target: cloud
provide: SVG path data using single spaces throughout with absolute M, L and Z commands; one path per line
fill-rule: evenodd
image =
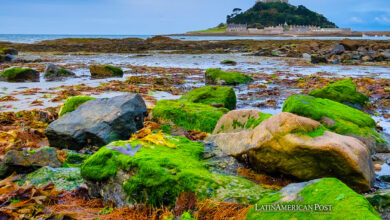
M 357 23 L 363 23 L 363 20 L 361 18 L 355 17 L 351 17 L 350 20 L 350 22 Z
M 375 21 L 382 24 L 390 24 L 390 18 L 384 15 L 380 16 L 378 16 L 374 18 Z

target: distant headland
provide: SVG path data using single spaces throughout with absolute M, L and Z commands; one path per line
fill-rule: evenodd
M 354 37 L 360 37 L 364 35 L 389 35 L 389 32 L 364 32 L 354 31 L 349 28 L 340 28 L 334 23 L 328 20 L 325 16 L 310 10 L 302 5 L 296 6 L 289 4 L 288 0 L 256 0 L 255 5 L 246 11 L 239 8 L 234 8 L 232 14 L 227 15 L 226 23 L 220 23 L 217 27 L 199 31 L 190 31 L 183 35 L 200 36 L 276 36 L 280 37 L 303 36 L 334 36 L 339 37 L 343 36 Z

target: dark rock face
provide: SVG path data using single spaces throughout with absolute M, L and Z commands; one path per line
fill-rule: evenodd
M 312 55 L 311 58 L 311 63 L 315 64 L 324 63 L 328 63 L 327 59 L 323 56 L 317 55 Z
M 143 128 L 144 115 L 146 114 L 146 106 L 144 101 L 139 94 L 128 94 L 108 99 L 107 98 L 92 100 L 83 104 L 74 111 L 65 115 L 59 119 L 50 124 L 46 130 L 46 134 L 52 147 L 73 149 L 77 150 L 89 145 L 103 146 L 113 141 L 120 140 L 128 140 L 132 134 Z
M 345 51 L 345 49 L 343 45 L 339 44 L 337 45 L 335 45 L 332 50 L 332 54 L 340 55 L 344 53 Z
M 0 164 L 0 177 L 3 177 L 9 175 L 13 172 L 22 173 L 27 173 L 44 166 L 57 167 L 61 167 L 62 164 L 57 157 L 57 151 L 53 148 L 42 148 L 35 151 L 20 151 L 12 150 L 8 152 L 3 159 Z

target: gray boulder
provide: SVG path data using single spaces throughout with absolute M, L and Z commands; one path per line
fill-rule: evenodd
M 51 63 L 47 64 L 44 74 L 44 77 L 49 80 L 59 80 L 63 78 L 64 77 L 73 76 L 76 74 L 71 71 L 63 68 L 61 68 Z
M 63 116 L 50 124 L 46 130 L 46 135 L 52 147 L 73 149 L 71 150 L 77 150 L 87 146 L 103 146 L 113 141 L 120 140 L 128 140 L 132 134 L 143 128 L 144 115 L 146 114 L 146 106 L 144 101 L 139 94 L 128 94 L 108 99 L 109 98 L 98 99 L 92 100 L 81 105 L 74 111 Z
M 339 55 L 343 54 L 345 51 L 345 49 L 343 45 L 339 44 L 336 45 L 335 44 L 332 50 L 332 54 Z

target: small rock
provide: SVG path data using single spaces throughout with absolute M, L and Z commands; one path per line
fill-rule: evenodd
M 381 171 L 382 170 L 382 166 L 379 164 L 375 164 L 374 166 L 374 170 L 377 171 Z

